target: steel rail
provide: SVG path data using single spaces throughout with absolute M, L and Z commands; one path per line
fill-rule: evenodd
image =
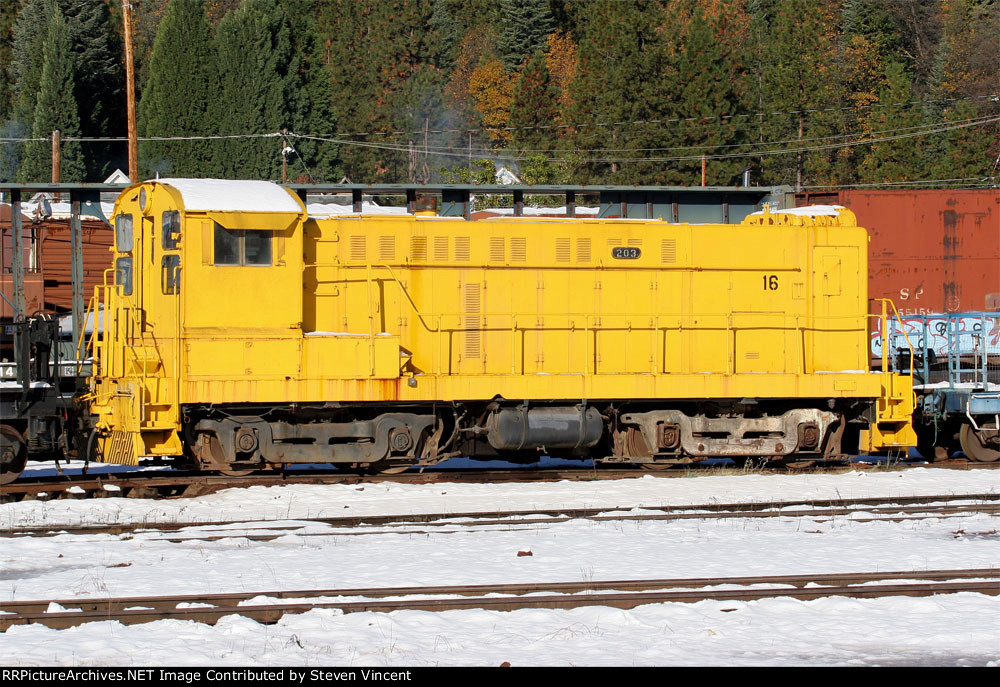
M 169 472 L 140 472 L 81 475 L 49 475 L 37 478 L 22 478 L 0 488 L 0 495 L 6 501 L 46 494 L 50 496 L 83 498 L 98 494 L 102 497 L 121 495 L 133 497 L 182 496 L 188 497 L 205 495 L 225 489 L 255 486 L 274 486 L 376 483 L 383 482 L 422 484 L 441 482 L 516 482 L 636 478 L 651 474 L 647 471 L 600 468 L 596 470 L 589 466 L 540 471 L 516 470 L 425 470 L 390 475 L 332 471 L 259 473 L 240 477 Z
M 394 474 L 368 474 L 352 472 L 320 471 L 313 473 L 283 472 L 261 473 L 238 477 L 215 475 L 196 475 L 180 472 L 147 473 L 141 472 L 89 475 L 64 475 L 24 478 L 0 487 L 0 503 L 46 496 L 50 498 L 79 498 L 121 496 L 145 498 L 202 496 L 225 489 L 253 486 L 283 486 L 303 484 L 350 484 L 386 482 L 422 484 L 448 482 L 463 483 L 510 482 L 587 481 L 634 478 L 649 476 L 660 478 L 683 478 L 699 472 L 730 474 L 746 474 L 745 470 L 708 465 L 691 464 L 674 466 L 678 469 L 653 471 L 633 468 L 579 466 L 532 470 L 481 470 L 430 469 Z M 948 469 L 1000 469 L 1000 463 L 975 463 L 950 461 L 946 463 L 934 463 L 932 467 Z M 875 467 L 864 464 L 838 465 L 816 468 L 812 472 L 842 472 L 846 469 L 859 470 Z M 754 474 L 781 474 L 789 472 L 788 468 L 773 467 L 754 471 Z M 911 467 L 927 467 L 922 462 Z M 801 474 L 803 469 L 795 468 L 794 473 Z M 894 467 L 905 468 L 907 464 L 898 464 Z
M 820 523 L 836 516 L 869 513 L 890 516 L 852 518 L 852 522 L 894 522 L 931 518 L 952 518 L 971 513 L 1000 514 L 1000 504 L 965 505 L 856 509 L 843 508 L 770 512 L 738 512 L 651 514 L 631 514 L 580 516 L 569 515 L 540 518 L 511 519 L 507 518 L 479 519 L 457 522 L 447 519 L 419 524 L 425 529 L 400 529 L 412 523 L 404 522 L 370 526 L 374 529 L 346 531 L 332 529 L 320 531 L 299 531 L 310 525 L 327 523 L 315 520 L 298 521 L 294 524 L 281 524 L 269 525 L 263 522 L 253 522 L 242 528 L 227 525 L 227 529 L 204 532 L 193 531 L 167 535 L 167 531 L 177 532 L 179 528 L 172 526 L 162 529 L 147 525 L 139 529 L 132 529 L 129 534 L 151 534 L 162 533 L 167 536 L 147 536 L 143 541 L 165 541 L 175 543 L 197 541 L 213 542 L 236 538 L 257 542 L 270 541 L 291 535 L 299 537 L 361 536 L 387 533 L 412 535 L 451 534 L 473 528 L 503 526 L 507 532 L 542 525 L 559 524 L 582 518 L 594 521 L 645 521 L 699 519 L 763 518 L 801 518 L 810 517 Z M 66 534 L 81 536 L 88 534 L 122 534 L 120 526 L 102 528 L 83 527 L 29 531 L 25 530 L 0 532 L 0 537 L 55 536 Z M 190 522 L 186 527 L 195 528 L 203 526 Z
M 86 525 L 50 525 L 39 527 L 10 527 L 0 530 L 0 537 L 16 537 L 97 534 L 118 535 L 140 533 L 171 532 L 192 528 L 224 527 L 233 529 L 205 534 L 220 537 L 247 537 L 247 530 L 296 530 L 308 524 L 324 524 L 333 527 L 345 527 L 428 524 L 433 526 L 546 524 L 583 518 L 595 520 L 656 520 L 755 517 L 792 517 L 850 515 L 865 512 L 887 514 L 927 512 L 932 515 L 959 512 L 997 513 L 1000 508 L 1000 494 L 983 493 L 917 496 L 913 497 L 873 497 L 854 499 L 819 500 L 661 506 L 629 506 L 619 505 L 603 507 L 409 514 L 343 516 L 331 518 L 283 518 L 270 524 L 267 520 L 152 523 L 147 522 Z M 954 501 L 971 502 L 958 505 L 927 506 L 923 504 Z M 812 510 L 787 510 L 796 506 L 808 507 Z M 326 535 L 339 533 L 323 532 L 318 534 Z M 457 520 L 474 521 L 462 524 Z M 641 514 L 634 511 L 654 511 Z M 246 529 L 234 529 L 242 524 Z
M 711 578 L 598 581 L 520 584 L 245 592 L 223 594 L 0 602 L 0 632 L 17 625 L 39 624 L 60 629 L 95 621 L 112 620 L 128 625 L 164 619 L 192 620 L 212 624 L 224 616 L 236 614 L 263 623 L 275 623 L 284 615 L 319 609 L 335 609 L 344 613 L 407 610 L 439 611 L 476 609 L 506 611 L 528 608 L 554 608 L 563 609 L 603 605 L 627 610 L 644 604 L 674 602 L 691 603 L 705 600 L 744 601 L 781 597 L 807 600 L 831 596 L 870 598 L 890 596 L 920 596 L 965 592 L 1000 595 L 1000 569 L 965 570 L 909 571 Z M 339 601 L 323 601 L 245 605 L 239 604 L 262 597 L 281 599 L 321 599 L 347 597 Z M 937 583 L 876 584 L 872 582 L 933 579 Z M 54 604 L 74 611 L 43 612 Z M 718 589 L 728 585 L 740 585 L 740 589 Z M 385 599 L 396 596 L 421 598 Z M 751 585 L 782 585 L 763 588 Z M 423 598 L 429 596 L 444 596 L 448 598 Z

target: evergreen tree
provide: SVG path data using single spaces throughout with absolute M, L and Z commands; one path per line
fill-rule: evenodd
M 508 71 L 517 71 L 529 56 L 546 47 L 546 41 L 555 28 L 548 0 L 500 0 L 499 6 L 503 24 L 498 39 L 498 48 L 505 67 Z
M 844 131 L 840 81 L 841 75 L 837 68 L 833 19 L 824 4 L 813 0 L 777 0 L 770 28 L 764 35 L 759 104 L 766 115 L 761 118 L 758 136 L 768 150 L 804 150 L 770 156 L 761 160 L 765 183 L 778 184 L 835 183 L 845 180 L 845 173 L 838 161 L 838 150 L 805 150 L 814 139 L 832 136 Z
M 440 51 L 435 33 L 423 30 L 429 23 L 434 8 L 430 0 L 398 0 L 382 2 L 333 0 L 323 7 L 319 30 L 320 38 L 327 46 L 334 90 L 333 116 L 339 128 L 356 142 L 341 146 L 342 173 L 353 181 L 397 181 L 406 178 L 412 166 L 408 146 L 424 137 L 417 132 L 439 127 L 429 125 L 440 121 L 440 113 L 434 109 L 434 103 L 440 103 L 443 75 L 433 63 Z
M 957 97 L 972 95 L 993 95 L 1000 86 L 1000 41 L 997 36 L 1000 31 L 1000 2 L 996 0 L 946 0 L 942 3 L 943 33 L 937 58 L 936 88 L 943 97 Z
M 942 33 L 930 79 L 930 91 L 938 101 L 928 108 L 935 121 L 959 122 L 966 119 L 1000 114 L 1000 106 L 995 97 L 1000 88 L 1000 43 L 997 39 L 997 29 L 1000 25 L 1000 3 L 995 0 L 945 0 L 942 4 Z M 1000 123 L 993 123 L 952 130 L 942 136 L 928 137 L 926 144 L 935 154 L 935 178 L 964 178 L 982 176 L 991 169 L 996 176 L 995 162 L 1000 156 Z
M 274 0 L 244 1 L 240 7 L 227 13 L 218 26 L 216 38 L 219 88 L 209 110 L 220 135 L 259 134 L 276 133 L 292 125 L 288 97 L 295 92 L 294 83 L 298 68 L 297 59 L 293 59 L 289 25 Z M 275 138 L 219 140 L 214 147 L 213 174 L 225 178 L 280 179 L 282 140 Z
M 872 106 L 885 104 L 883 97 L 890 89 L 900 90 L 899 82 L 890 87 L 886 76 L 891 68 L 898 81 L 901 76 L 893 65 L 906 70 L 908 59 L 898 25 L 892 19 L 889 6 L 882 0 L 845 0 L 840 11 L 840 26 L 841 84 L 846 95 L 845 102 L 849 115 L 856 119 L 850 128 L 858 134 L 868 135 L 886 121 L 872 111 Z M 872 150 L 866 147 L 854 147 L 841 150 L 841 160 L 850 167 L 858 166 L 859 173 L 870 174 L 875 158 L 870 158 Z M 859 170 L 865 159 L 869 160 L 863 173 Z M 907 78 L 906 92 L 911 92 L 910 78 Z
M 140 137 L 167 136 L 196 136 L 216 133 L 217 124 L 208 119 L 209 103 L 219 96 L 213 85 L 216 70 L 214 54 L 211 50 L 212 34 L 204 16 L 201 0 L 172 0 L 157 32 L 149 64 L 149 80 L 138 106 L 138 132 Z M 139 151 L 140 173 L 150 175 L 154 172 L 174 176 L 204 176 L 211 165 L 211 148 L 203 141 L 188 140 L 184 141 L 146 141 L 141 143 Z
M 81 133 L 84 137 L 117 136 L 126 131 L 124 70 L 122 66 L 124 48 L 118 32 L 113 30 L 107 4 L 90 0 L 63 0 L 70 30 L 73 58 L 77 67 L 73 93 L 79 106 Z M 83 142 L 81 146 L 86 163 L 88 180 L 103 181 L 115 168 L 127 166 L 127 150 L 119 145 L 112 149 L 107 143 Z
M 7 122 L 13 114 L 13 90 L 12 86 L 13 76 L 11 65 L 13 54 L 13 34 L 16 15 L 16 4 L 11 1 L 0 6 L 0 124 Z
M 160 25 L 168 10 L 170 0 L 144 0 L 133 4 L 132 40 L 133 46 L 135 85 L 137 97 L 141 95 L 149 79 L 149 68 L 155 40 Z
M 70 48 L 70 35 L 68 26 L 57 4 L 53 1 L 46 3 L 47 19 L 47 31 L 43 46 L 43 62 L 32 127 L 32 136 L 36 138 L 50 137 L 53 131 L 59 130 L 62 137 L 75 137 L 80 135 L 80 121 L 78 107 L 73 94 L 75 71 Z M 47 142 L 31 142 L 28 147 L 19 170 L 19 179 L 24 182 L 50 180 L 52 170 L 51 145 Z M 79 142 L 66 141 L 61 146 L 60 182 L 77 182 L 85 180 L 85 171 Z
M 569 5 L 575 16 L 580 37 L 578 44 L 579 71 L 571 86 L 573 101 L 565 118 L 576 128 L 568 131 L 566 146 L 584 151 L 585 161 L 575 168 L 574 180 L 581 183 L 626 184 L 660 184 L 662 177 L 647 165 L 637 162 L 621 162 L 622 158 L 643 156 L 638 149 L 670 145 L 670 139 L 659 124 L 640 123 L 671 118 L 677 83 L 676 69 L 669 59 L 670 43 L 662 29 L 669 14 L 664 3 L 636 0 L 612 3 L 596 0 Z M 595 152 L 599 149 L 612 149 L 610 154 Z
M 893 62 L 886 67 L 884 78 L 886 85 L 881 91 L 878 106 L 870 108 L 866 127 L 876 138 L 894 135 L 893 131 L 912 128 L 921 124 L 922 118 L 919 109 L 910 103 L 912 97 L 909 77 L 901 63 Z M 868 146 L 859 168 L 859 181 L 869 183 L 915 180 L 925 178 L 921 145 L 910 138 L 876 142 Z
M 897 60 L 903 62 L 907 67 L 907 71 L 913 74 L 913 94 L 920 99 L 927 97 L 930 77 L 934 62 L 933 57 L 941 36 L 940 0 L 881 0 L 888 21 L 893 25 L 896 39 L 899 43 L 899 47 L 895 54 Z
M 325 62 L 317 34 L 317 8 L 313 0 L 281 0 L 281 6 L 291 29 L 291 42 L 298 69 L 289 71 L 289 90 L 286 96 L 290 112 L 290 126 L 293 133 L 324 137 L 335 132 L 332 110 L 333 95 L 330 72 Z M 334 177 L 339 146 L 335 143 L 302 138 L 288 140 L 295 152 L 288 154 L 289 179 L 304 178 L 316 182 L 340 181 Z
M 77 102 L 80 127 L 79 136 L 96 137 L 120 134 L 124 130 L 123 83 L 121 64 L 121 46 L 116 32 L 112 30 L 107 4 L 91 0 L 56 0 L 53 6 L 60 15 L 67 30 L 66 44 L 74 70 L 71 93 Z M 14 82 L 12 108 L 15 121 L 23 135 L 34 130 L 34 119 L 44 61 L 43 48 L 52 11 L 48 0 L 27 0 L 17 17 L 14 27 L 10 72 Z M 101 181 L 114 163 L 114 150 L 106 143 L 82 143 L 81 147 L 86 165 L 86 180 Z
M 525 67 L 514 89 L 510 120 L 513 141 L 516 147 L 522 150 L 553 148 L 557 136 L 556 129 L 552 128 L 558 117 L 558 100 L 559 94 L 552 82 L 544 54 L 539 51 L 534 54 Z
M 740 116 L 743 112 L 744 82 L 744 68 L 733 48 L 733 41 L 728 41 L 704 14 L 700 7 L 696 7 L 683 35 L 683 45 L 677 65 L 679 92 L 673 116 L 681 121 L 666 127 L 675 132 L 673 143 L 680 147 L 670 156 L 689 157 L 731 152 L 735 146 L 747 142 L 746 119 Z M 741 170 L 748 160 L 735 158 L 719 158 L 706 163 L 706 184 L 711 185 L 729 185 L 737 183 Z M 699 184 L 701 175 L 701 161 L 697 159 L 674 161 L 665 181 L 678 184 Z
M 434 57 L 434 62 L 437 67 L 446 73 L 451 71 L 455 65 L 460 37 L 455 17 L 448 5 L 447 0 L 433 0 L 433 6 L 429 24 L 430 29 L 436 33 L 438 49 Z
M 10 131 L 13 136 L 24 137 L 31 136 L 44 59 L 44 45 L 47 34 L 52 0 L 27 0 L 18 15 L 13 28 L 12 60 L 10 70 L 13 81 L 12 107 L 13 121 Z M 31 145 L 21 144 L 10 146 L 8 164 L 17 167 Z M 24 179 L 19 172 L 18 179 Z
M 992 184 L 996 186 L 997 180 L 998 139 L 1000 128 L 995 122 L 991 124 L 983 124 L 953 129 L 945 133 L 935 149 L 936 153 L 931 159 L 929 174 L 934 179 L 986 179 L 992 176 Z M 959 123 L 982 115 L 982 110 L 968 101 L 958 101 L 944 112 L 944 118 L 947 123 Z

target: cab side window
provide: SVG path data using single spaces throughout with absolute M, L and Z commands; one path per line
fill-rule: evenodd
M 215 222 L 214 233 L 214 265 L 237 265 L 268 266 L 272 265 L 272 232 L 255 230 L 230 230 Z

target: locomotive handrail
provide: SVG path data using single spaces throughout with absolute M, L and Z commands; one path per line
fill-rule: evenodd
M 803 272 L 804 268 L 800 266 L 774 265 L 751 266 L 735 265 L 717 265 L 667 264 L 645 265 L 621 265 L 613 263 L 598 262 L 590 266 L 606 271 L 649 272 L 681 271 L 688 272 L 757 272 L 761 271 L 774 272 Z M 452 264 L 438 265 L 431 263 L 410 263 L 402 266 L 409 268 L 424 267 L 461 269 L 476 268 L 481 269 L 499 267 L 512 270 L 530 271 L 539 269 L 540 265 L 529 265 L 478 263 L 469 262 L 460 265 Z M 325 268 L 358 269 L 369 266 L 376 267 L 389 267 L 385 264 L 345 264 L 341 262 L 314 262 L 303 266 L 303 269 L 321 269 Z M 565 263 L 552 263 L 540 267 L 557 267 L 561 269 L 570 269 Z
M 888 334 L 888 319 L 886 305 L 887 303 L 891 307 L 897 321 L 901 321 L 901 317 L 894 303 L 891 299 L 878 298 L 873 300 L 880 301 L 882 312 L 880 316 L 870 313 L 869 317 L 880 317 L 882 330 L 882 357 L 883 361 L 882 366 L 884 372 L 886 369 L 885 361 L 886 359 L 886 338 Z M 900 328 L 908 347 L 910 356 L 909 365 L 910 375 L 912 379 L 914 355 L 914 348 L 904 328 Z
M 886 305 L 892 308 L 894 314 L 899 320 L 899 313 L 891 299 L 881 299 L 877 299 L 881 304 L 881 322 L 883 342 L 882 349 L 882 370 L 883 388 L 888 392 L 879 398 L 877 417 L 878 422 L 908 420 L 913 410 L 913 394 L 910 395 L 911 404 L 909 408 L 903 407 L 901 414 L 896 411 L 902 400 L 893 403 L 892 399 L 897 396 L 896 389 L 896 379 L 898 372 L 894 374 L 887 365 L 885 340 L 888 330 L 888 311 Z M 904 329 L 903 333 L 910 353 L 908 377 L 912 388 L 914 370 L 913 369 L 914 349 Z
M 93 360 L 95 351 L 95 342 L 98 338 L 97 303 L 96 288 L 95 293 L 88 302 L 88 306 L 84 312 L 84 320 L 81 327 L 76 349 L 77 374 L 78 378 L 82 373 L 82 360 L 85 347 L 92 360 Z M 89 340 L 87 340 L 86 333 L 86 324 L 89 320 L 92 312 L 94 313 L 94 330 Z M 84 340 L 88 341 L 84 347 Z

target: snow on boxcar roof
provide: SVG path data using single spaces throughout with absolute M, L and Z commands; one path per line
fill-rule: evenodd
M 287 189 L 273 182 L 249 180 L 189 179 L 164 178 L 152 181 L 169 185 L 179 191 L 182 195 L 185 209 L 189 211 L 238 212 L 266 212 L 301 213 L 303 209 Z

